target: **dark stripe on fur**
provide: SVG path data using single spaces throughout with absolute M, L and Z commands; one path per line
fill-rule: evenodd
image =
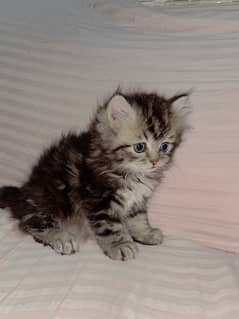
M 96 236 L 104 237 L 116 235 L 121 233 L 121 230 L 118 230 L 116 231 L 109 228 L 106 228 L 102 230 L 97 230 L 96 234 L 98 235 Z
M 34 230 L 38 232 L 42 232 L 50 228 L 56 227 L 56 223 L 51 216 L 41 216 L 35 215 L 33 216 L 29 216 L 29 218 L 25 217 L 25 221 L 21 223 L 21 228 L 24 230 L 30 229 Z
M 121 145 L 112 150 L 112 152 L 116 152 L 122 149 L 130 147 L 132 145 Z
M 118 217 L 116 216 L 112 216 L 108 214 L 104 213 L 98 213 L 100 214 L 95 214 L 92 216 L 90 216 L 91 221 L 94 222 L 99 222 L 104 221 L 108 222 L 119 223 L 120 221 Z
M 133 209 L 128 213 L 127 218 L 133 218 L 141 214 L 146 214 L 146 211 L 145 210 L 141 210 Z

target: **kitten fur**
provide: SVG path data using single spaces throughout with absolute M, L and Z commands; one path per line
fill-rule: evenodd
M 86 131 L 80 134 L 72 133 L 63 136 L 59 141 L 44 152 L 37 163 L 33 168 L 28 180 L 20 187 L 7 186 L 0 188 L 0 208 L 10 208 L 12 216 L 18 220 L 21 230 L 32 235 L 36 241 L 50 246 L 57 252 L 63 254 L 71 254 L 79 251 L 80 243 L 89 237 L 93 235 L 104 253 L 112 259 L 125 260 L 135 258 L 138 250 L 135 242 L 150 245 L 156 245 L 162 243 L 162 235 L 159 229 L 151 227 L 147 214 L 147 206 L 148 200 L 161 180 L 165 171 L 172 162 L 175 151 L 182 141 L 183 135 L 188 128 L 187 119 L 190 110 L 187 93 L 178 94 L 168 99 L 156 93 L 150 93 L 139 91 L 125 93 L 118 89 L 111 97 L 98 107 L 94 117 Z M 135 151 L 136 143 L 143 143 L 146 151 L 139 153 Z M 161 143 L 167 143 L 167 150 L 160 150 Z

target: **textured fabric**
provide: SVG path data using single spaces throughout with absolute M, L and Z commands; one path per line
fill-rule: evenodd
M 0 211 L 0 319 L 74 319 L 110 318 L 115 319 L 200 319 L 204 318 L 239 319 L 239 259 L 238 255 L 210 249 L 189 241 L 193 239 L 210 246 L 239 252 L 239 196 L 238 144 L 239 122 L 238 101 L 239 12 L 235 10 L 197 11 L 160 11 L 149 9 L 126 0 L 113 1 L 43 0 L 38 2 L 29 0 L 10 0 L 0 4 L 0 184 L 18 184 L 23 181 L 42 149 L 64 131 L 84 128 L 96 105 L 96 99 L 116 88 L 119 83 L 126 87 L 133 85 L 158 90 L 168 95 L 177 91 L 194 87 L 195 91 L 192 97 L 194 109 L 192 120 L 194 128 L 177 157 L 176 165 L 170 172 L 151 204 L 151 219 L 161 227 L 167 238 L 161 247 L 141 246 L 138 260 L 126 263 L 113 262 L 105 257 L 93 241 L 84 247 L 78 256 L 59 256 L 49 249 L 35 243 L 30 237 L 21 235 L 17 230 L 13 221 L 9 221 L 5 211 Z
M 5 215 L 1 213 L 0 222 L 1 231 L 0 248 L 0 319 L 7 319 L 97 319 L 101 318 L 124 319 L 197 319 L 210 318 L 237 319 L 239 315 L 239 256 L 203 247 L 193 242 L 180 240 L 166 240 L 164 244 L 157 247 L 141 246 L 140 254 L 136 260 L 124 263 L 110 260 L 102 254 L 94 242 L 90 242 L 84 246 L 79 254 L 70 256 L 62 256 L 55 253 L 49 248 L 35 243 L 30 236 L 23 236 L 19 234 Z
M 239 114 L 237 103 L 239 98 L 238 87 L 239 26 L 238 11 L 229 9 L 200 11 L 171 11 L 164 13 L 144 7 L 129 5 L 128 1 L 97 1 L 93 2 L 72 0 L 68 1 L 44 0 L 37 3 L 27 0 L 12 0 L 1 4 L 0 19 L 0 184 L 21 182 L 29 171 L 31 166 L 43 148 L 60 135 L 62 131 L 84 128 L 96 105 L 96 101 L 116 88 L 118 84 L 154 89 L 169 95 L 179 90 L 187 90 L 194 86 L 192 98 L 194 110 L 192 120 L 193 129 L 177 157 L 176 165 L 169 173 L 164 184 L 157 193 L 151 207 L 156 223 L 160 224 L 166 235 L 197 240 L 213 247 L 239 252 L 239 191 L 238 187 L 239 173 L 238 166 L 239 154 L 237 144 Z

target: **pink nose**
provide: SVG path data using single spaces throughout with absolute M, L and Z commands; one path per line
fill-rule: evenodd
M 157 162 L 156 160 L 152 160 L 151 162 L 154 168 L 156 166 Z

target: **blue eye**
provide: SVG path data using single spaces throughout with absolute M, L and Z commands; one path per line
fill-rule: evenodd
M 143 143 L 138 143 L 134 145 L 134 148 L 135 152 L 140 153 L 144 152 L 145 150 L 145 144 Z
M 168 149 L 169 144 L 167 143 L 162 143 L 160 146 L 160 151 L 166 152 Z

